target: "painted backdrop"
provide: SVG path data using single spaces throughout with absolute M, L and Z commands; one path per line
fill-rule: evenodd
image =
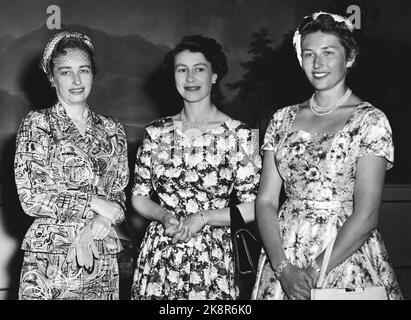
M 387 184 L 407 184 L 411 182 L 411 109 L 409 103 L 411 96 L 408 77 L 411 73 L 409 54 L 411 45 L 409 18 L 411 14 L 411 3 L 406 0 L 368 0 L 350 1 L 314 0 L 310 1 L 288 0 L 38 0 L 0 0 L 0 252 L 0 299 L 14 290 L 20 266 L 19 243 L 30 221 L 21 211 L 15 191 L 13 165 L 15 133 L 22 118 L 31 110 L 50 106 L 56 98 L 38 66 L 41 51 L 50 36 L 59 30 L 48 29 L 47 22 L 61 23 L 61 28 L 83 31 L 92 37 L 97 53 L 98 71 L 89 101 L 90 107 L 100 113 L 116 116 L 124 125 L 128 137 L 131 168 L 145 124 L 158 117 L 178 112 L 181 107 L 167 81 L 159 75 L 159 67 L 166 52 L 186 34 L 200 34 L 216 38 L 223 46 L 228 57 L 229 73 L 222 83 L 216 103 L 232 116 L 249 123 L 252 127 L 264 130 L 270 116 L 280 107 L 302 101 L 310 97 L 312 92 L 299 66 L 291 44 L 293 30 L 305 15 L 321 10 L 345 14 L 349 5 L 356 5 L 361 10 L 359 35 L 363 46 L 356 67 L 350 75 L 350 85 L 355 92 L 384 111 L 392 124 L 394 134 L 396 164 L 387 177 Z M 53 20 L 50 7 L 59 9 L 61 21 Z M 137 219 L 133 222 L 143 230 L 145 224 Z

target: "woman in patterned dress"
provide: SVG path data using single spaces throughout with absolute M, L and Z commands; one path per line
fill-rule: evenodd
M 127 146 L 123 126 L 114 118 L 100 115 L 90 110 L 86 102 L 90 92 L 96 70 L 94 48 L 89 37 L 77 32 L 62 31 L 53 36 L 45 48 L 41 65 L 51 84 L 56 90 L 58 101 L 53 107 L 30 112 L 23 120 L 17 134 L 17 147 L 15 157 L 15 177 L 19 198 L 24 212 L 35 219 L 26 234 L 21 247 L 25 252 L 20 281 L 19 299 L 67 299 L 71 300 L 92 299 L 119 299 L 119 278 L 116 254 L 120 251 L 121 245 L 113 226 L 123 221 L 125 195 L 123 190 L 128 181 Z
M 256 219 L 264 246 L 260 259 L 252 299 L 310 299 L 310 289 L 316 286 L 325 249 L 335 237 L 335 241 L 327 270 L 324 286 L 335 288 L 351 288 L 384 284 L 388 299 L 401 299 L 402 295 L 391 266 L 388 261 L 387 252 L 377 228 L 380 203 L 386 169 L 393 166 L 393 145 L 390 125 L 383 112 L 351 93 L 345 82 L 347 71 L 354 64 L 358 49 L 353 26 L 348 19 L 336 15 L 320 12 L 305 18 L 295 33 L 294 42 L 299 62 L 315 91 L 311 99 L 303 103 L 286 107 L 275 112 L 266 132 L 262 149 L 264 153 L 261 181 L 256 202 Z M 279 209 L 279 196 L 283 181 L 287 199 Z M 379 283 L 375 283 L 370 275 L 369 264 L 379 277 Z
M 185 104 L 180 113 L 151 122 L 146 128 L 143 143 L 137 154 L 132 201 L 133 206 L 139 214 L 151 220 L 140 247 L 132 289 L 132 299 L 235 299 L 239 293 L 234 282 L 233 260 L 230 233 L 229 199 L 232 190 L 240 202 L 238 206 L 246 222 L 254 220 L 254 201 L 257 190 L 261 161 L 255 136 L 247 125 L 231 118 L 216 108 L 211 102 L 210 93 L 227 71 L 226 58 L 219 44 L 213 39 L 197 36 L 186 36 L 166 57 L 165 61 L 175 80 L 175 85 Z M 149 198 L 154 192 L 158 195 L 159 205 Z

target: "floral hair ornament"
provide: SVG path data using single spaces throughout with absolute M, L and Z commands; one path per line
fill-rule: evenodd
M 331 16 L 335 22 L 343 22 L 350 32 L 354 32 L 354 26 L 350 20 L 340 15 L 328 13 L 326 12 L 321 11 L 313 13 L 311 16 L 305 16 L 303 20 L 303 21 L 306 19 L 311 17 L 312 21 L 316 20 L 319 16 L 324 14 L 327 15 Z M 300 65 L 301 67 L 302 65 L 301 42 L 301 35 L 300 31 L 299 31 L 304 22 L 302 22 L 297 28 L 294 34 L 293 39 L 293 43 Z
M 67 37 L 71 37 L 78 38 L 86 44 L 90 48 L 93 53 L 94 51 L 94 47 L 92 43 L 90 38 L 86 35 L 79 32 L 65 31 L 57 33 L 50 39 L 45 48 L 43 54 L 41 62 L 41 66 L 46 75 L 50 77 L 52 73 L 49 68 L 49 64 L 51 57 L 53 51 L 60 40 Z

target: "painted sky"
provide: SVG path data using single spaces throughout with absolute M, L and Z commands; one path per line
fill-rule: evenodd
M 409 35 L 410 28 L 408 22 L 411 12 L 411 2 L 407 0 L 378 0 L 346 1 L 322 0 L 303 1 L 297 0 L 137 0 L 16 0 L 12 1 L 0 0 L 0 34 L 9 34 L 19 37 L 44 25 L 48 16 L 46 10 L 49 5 L 57 5 L 61 8 L 63 25 L 75 24 L 86 25 L 115 35 L 139 34 L 153 42 L 172 46 L 187 34 L 200 33 L 219 39 L 232 59 L 244 59 L 246 53 L 244 49 L 249 43 L 251 33 L 261 26 L 267 27 L 274 42 L 281 40 L 284 33 L 296 27 L 302 17 L 314 11 L 338 8 L 340 10 L 350 4 L 357 4 L 368 9 L 371 14 L 367 17 L 366 26 L 370 33 L 383 33 L 386 37 L 411 42 Z
M 228 101 L 235 99 L 236 92 L 227 90 L 224 84 L 240 80 L 244 71 L 240 63 L 249 60 L 248 51 L 251 34 L 261 27 L 267 28 L 274 45 L 282 43 L 284 34 L 294 29 L 304 16 L 320 10 L 344 14 L 348 5 L 357 5 L 361 8 L 363 20 L 361 26 L 367 39 L 373 38 L 370 57 L 374 57 L 366 79 L 370 79 L 375 89 L 370 96 L 378 96 L 382 105 L 388 110 L 393 120 L 394 132 L 401 132 L 402 128 L 408 128 L 411 117 L 407 107 L 408 91 L 404 77 L 409 74 L 409 59 L 403 59 L 411 42 L 410 32 L 411 1 L 405 0 L 202 0 L 0 0 L 0 99 L 0 163 L 2 148 L 1 138 L 8 142 L 17 129 L 21 118 L 33 107 L 39 108 L 43 106 L 42 96 L 48 96 L 37 77 L 37 58 L 46 40 L 45 24 L 49 16 L 46 11 L 49 5 L 60 6 L 63 25 L 77 25 L 87 28 L 96 35 L 96 47 L 102 48 L 97 55 L 102 59 L 101 70 L 95 83 L 90 101 L 96 111 L 114 116 L 124 123 L 130 141 L 137 141 L 142 135 L 144 125 L 161 114 L 169 114 L 168 105 L 161 110 L 154 96 L 158 93 L 147 90 L 146 84 L 150 81 L 148 75 L 161 63 L 164 53 L 173 46 L 185 35 L 196 33 L 216 38 L 223 46 L 229 61 L 229 72 L 223 81 L 223 92 Z M 404 145 L 408 153 L 403 152 L 403 168 L 408 169 L 411 156 L 408 140 L 404 140 Z M 246 119 L 249 111 L 246 106 L 232 105 L 242 119 Z M 290 69 L 286 69 L 282 75 L 286 81 Z M 291 93 L 290 102 L 295 102 L 295 98 Z

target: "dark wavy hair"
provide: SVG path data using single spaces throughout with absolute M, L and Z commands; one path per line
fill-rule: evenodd
M 359 52 L 359 44 L 357 39 L 355 33 L 348 28 L 344 22 L 339 22 L 335 21 L 333 17 L 326 13 L 322 13 L 314 20 L 312 16 L 304 18 L 298 29 L 301 35 L 301 44 L 306 34 L 314 33 L 320 31 L 324 33 L 329 33 L 334 35 L 339 38 L 341 45 L 344 47 L 347 59 L 350 60 L 354 59 L 358 56 Z
M 167 53 L 164 59 L 163 66 L 164 69 L 173 80 L 174 78 L 174 71 L 175 57 L 181 52 L 187 50 L 194 53 L 202 53 L 206 59 L 211 65 L 213 73 L 217 74 L 217 78 L 216 85 L 227 73 L 228 69 L 226 56 L 222 49 L 222 47 L 215 39 L 204 37 L 200 35 L 189 35 L 191 36 L 186 36 L 178 43 L 174 49 Z
M 49 70 L 53 73 L 54 65 L 54 59 L 61 55 L 67 55 L 66 49 L 78 49 L 87 53 L 91 63 L 91 69 L 94 76 L 97 74 L 97 66 L 94 51 L 85 43 L 81 39 L 77 37 L 65 37 L 60 40 L 55 47 L 51 55 L 49 62 Z

